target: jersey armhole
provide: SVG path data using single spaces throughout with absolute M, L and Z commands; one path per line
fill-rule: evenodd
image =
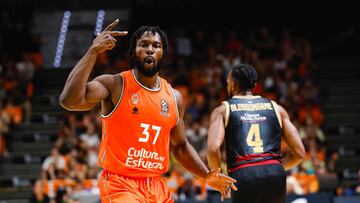
M 109 114 L 105 115 L 101 113 L 101 117 L 103 118 L 107 118 L 109 117 L 115 112 L 121 101 L 124 93 L 125 85 L 124 86 L 125 82 L 125 78 L 121 73 L 120 75 L 122 78 L 122 89 L 121 94 L 117 103 L 114 108 Z
M 227 101 L 223 101 L 222 104 L 225 106 L 226 110 L 224 120 L 224 127 L 227 127 L 228 122 L 229 118 L 230 108 L 229 107 L 229 103 Z
M 172 92 L 174 98 L 176 109 L 176 114 L 177 114 L 176 118 L 176 122 L 175 126 L 178 125 L 179 121 L 179 112 L 176 96 L 174 90 L 170 84 L 168 83 L 169 86 Z
M 273 101 L 271 101 L 272 104 L 274 108 L 277 118 L 281 128 L 282 128 L 282 122 L 281 117 L 277 103 Z

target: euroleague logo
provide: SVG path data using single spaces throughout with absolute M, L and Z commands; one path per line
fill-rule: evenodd
M 170 116 L 169 111 L 168 101 L 164 99 L 161 99 L 160 105 L 161 109 L 160 114 L 166 116 Z

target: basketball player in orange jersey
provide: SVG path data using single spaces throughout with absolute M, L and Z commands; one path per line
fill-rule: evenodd
M 252 95 L 252 91 L 256 84 L 258 78 L 256 70 L 251 66 L 247 64 L 240 64 L 233 67 L 227 78 L 227 90 L 230 98 L 213 110 L 210 120 L 210 125 L 208 133 L 208 160 L 210 168 L 215 168 L 219 167 L 221 163 L 220 148 L 222 143 L 225 142 L 227 161 L 227 168 L 230 176 L 239 181 L 236 184 L 239 190 L 233 193 L 232 202 L 261 203 L 285 203 L 286 191 L 286 175 L 285 170 L 292 168 L 301 163 L 305 154 L 304 147 L 297 130 L 291 121 L 285 109 L 273 101 L 264 97 Z M 281 139 L 285 141 L 291 152 L 288 156 L 281 158 Z
M 220 173 L 220 169 L 209 171 L 196 152 L 186 139 L 183 117 L 185 107 L 180 93 L 174 89 L 163 79 L 158 76 L 161 65 L 168 52 L 168 40 L 164 32 L 158 27 L 141 26 L 132 36 L 129 51 L 129 63 L 132 70 L 113 75 L 104 74 L 88 82 L 89 76 L 99 54 L 107 50 L 112 50 L 117 43 L 115 37 L 127 35 L 127 31 L 112 31 L 118 20 L 112 23 L 94 39 L 92 44 L 87 52 L 70 73 L 60 97 L 60 103 L 65 109 L 73 111 L 85 111 L 93 108 L 97 103 L 101 102 L 102 118 L 102 139 L 99 152 L 98 163 L 104 170 L 99 181 L 101 202 L 126 203 L 151 202 L 155 203 L 166 202 L 173 202 L 166 186 L 160 176 L 167 171 L 168 167 L 170 150 L 179 163 L 196 176 L 204 179 L 210 186 L 219 191 L 224 196 L 231 188 L 236 190 L 234 179 Z

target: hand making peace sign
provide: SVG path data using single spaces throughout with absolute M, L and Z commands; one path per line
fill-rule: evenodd
M 92 48 L 96 51 L 97 54 L 99 54 L 107 50 L 112 50 L 116 45 L 116 41 L 115 37 L 120 36 L 124 36 L 129 32 L 125 31 L 113 31 L 113 28 L 118 24 L 119 20 L 120 19 L 117 19 L 105 28 L 102 32 L 98 33 L 97 37 L 93 40 Z

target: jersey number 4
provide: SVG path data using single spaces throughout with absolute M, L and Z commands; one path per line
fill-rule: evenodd
M 248 132 L 246 140 L 248 146 L 254 147 L 253 148 L 253 152 L 256 153 L 263 153 L 263 143 L 260 136 L 260 129 L 259 124 L 252 124 L 249 131 Z
M 137 140 L 140 142 L 148 142 L 149 140 L 150 135 L 149 131 L 148 131 L 151 126 L 151 129 L 156 131 L 155 137 L 152 143 L 154 146 L 156 142 L 160 133 L 161 129 L 161 128 L 162 127 L 153 125 L 142 123 L 141 122 L 140 127 L 144 128 L 143 133 L 142 131 L 142 135 L 144 135 L 144 137 L 141 137 Z

